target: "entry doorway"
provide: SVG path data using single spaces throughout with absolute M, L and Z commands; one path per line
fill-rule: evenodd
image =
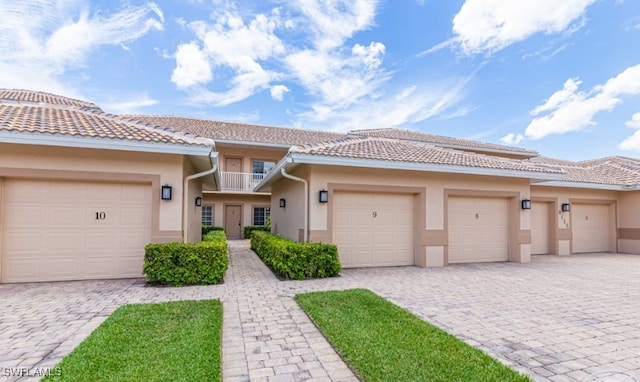
M 242 239 L 242 205 L 225 205 L 224 228 L 228 239 Z

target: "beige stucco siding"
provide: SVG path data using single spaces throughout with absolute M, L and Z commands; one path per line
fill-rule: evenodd
M 201 224 L 202 208 L 195 205 L 195 201 L 196 197 L 202 197 L 202 178 L 196 178 L 188 182 L 188 188 L 186 206 L 187 221 L 188 227 L 187 234 L 189 242 L 196 242 L 201 241 L 202 235 Z M 183 173 L 185 177 L 196 172 L 192 165 L 187 158 L 183 158 Z
M 618 205 L 618 237 L 619 251 L 626 253 L 640 254 L 640 191 L 628 191 L 624 192 L 619 192 Z
M 226 166 L 226 158 L 238 158 L 242 159 L 242 172 L 251 173 L 253 169 L 252 164 L 253 160 L 263 160 L 277 162 L 284 157 L 287 151 L 283 149 L 269 150 L 250 148 L 233 148 L 222 145 L 218 145 L 216 148 L 219 154 L 219 163 L 220 161 L 222 171 L 227 171 Z
M 617 217 L 620 206 L 618 204 L 619 192 L 614 191 L 562 187 L 552 187 L 531 185 L 531 197 L 533 201 L 537 201 L 551 203 L 552 207 L 552 217 L 554 224 L 550 225 L 549 240 L 552 241 L 550 248 L 552 254 L 561 255 L 569 255 L 573 253 L 573 231 L 572 221 L 574 205 L 591 205 L 595 204 L 608 206 L 610 216 L 609 217 L 608 231 L 609 241 L 609 251 L 614 252 L 618 250 L 616 241 L 617 235 Z M 561 205 L 565 203 L 569 203 L 572 207 L 570 212 L 561 212 Z
M 271 194 L 271 214 L 272 232 L 296 241 L 301 241 L 301 231 L 305 228 L 304 215 L 304 184 L 299 182 L 288 179 L 283 179 L 272 186 Z M 308 168 L 297 168 L 290 174 L 307 179 L 308 179 Z M 279 203 L 280 199 L 285 199 L 286 207 L 284 208 L 279 207 Z M 311 204 L 314 205 L 314 199 L 311 199 Z M 310 191 L 312 198 L 314 193 Z
M 242 205 L 242 227 L 253 225 L 253 207 L 271 207 L 271 199 L 269 195 L 261 194 L 241 194 L 219 193 L 205 193 L 203 196 L 203 205 L 213 206 L 213 225 L 215 226 L 224 227 L 224 205 Z
M 334 190 L 345 190 L 396 193 L 406 193 L 414 195 L 416 264 L 422 266 L 432 266 L 447 265 L 448 234 L 447 229 L 447 200 L 450 195 L 463 195 L 471 197 L 494 197 L 503 198 L 509 201 L 509 220 L 511 228 L 509 235 L 509 261 L 529 262 L 530 231 L 529 216 L 528 211 L 522 211 L 519 207 L 521 199 L 529 197 L 529 180 L 453 174 L 430 173 L 414 171 L 384 170 L 360 168 L 320 166 L 304 166 L 308 171 L 310 207 L 310 240 L 315 241 L 332 241 L 332 198 Z M 286 197 L 288 210 L 293 200 L 297 209 L 302 207 L 302 185 L 288 180 L 276 182 L 272 190 L 274 207 L 280 197 Z M 286 225 L 288 237 L 296 238 L 298 229 L 304 226 L 300 218 L 304 215 L 301 209 L 295 217 L 286 215 L 285 211 L 272 212 L 272 221 L 280 226 L 281 232 Z M 330 197 L 329 203 L 323 204 L 318 202 L 318 192 L 323 189 L 328 190 Z M 295 218 L 295 228 L 290 227 Z M 292 187 L 298 188 L 297 192 L 292 191 Z

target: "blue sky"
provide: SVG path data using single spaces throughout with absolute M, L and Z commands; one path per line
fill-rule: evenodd
M 45 0 L 1 1 L 0 9 L 0 87 L 41 90 L 94 101 L 108 112 L 174 115 L 337 131 L 368 128 L 398 127 L 455 137 L 510 144 L 538 150 L 542 155 L 577 160 L 613 155 L 640 157 L 640 2 L 631 0 L 296 0 L 251 1 L 185 0 L 134 1 Z

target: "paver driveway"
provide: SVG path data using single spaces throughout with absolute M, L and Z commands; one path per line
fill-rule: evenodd
M 245 241 L 231 242 L 231 266 L 222 285 L 204 287 L 148 288 L 142 280 L 124 280 L 0 285 L 0 381 L 17 379 L 6 376 L 7 368 L 49 367 L 55 365 L 121 304 L 186 299 L 221 299 L 224 305 L 223 350 L 223 372 L 225 381 L 256 380 L 281 381 L 308 380 L 355 380 L 353 375 L 291 298 L 297 293 L 315 290 L 368 288 L 490 354 L 541 381 L 585 380 L 594 374 L 610 371 L 640 374 L 640 256 L 611 254 L 578 255 L 570 257 L 534 256 L 531 264 L 502 263 L 457 265 L 436 269 L 410 267 L 344 270 L 341 277 L 323 280 L 282 282 L 277 280 L 249 249 Z

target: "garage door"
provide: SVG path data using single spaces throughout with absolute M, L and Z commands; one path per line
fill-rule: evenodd
M 508 200 L 504 198 L 482 198 L 460 197 L 448 197 L 448 219 L 449 239 L 448 258 L 450 263 L 508 261 Z
M 608 252 L 610 240 L 610 227 L 609 206 L 597 204 L 572 204 L 572 210 L 573 242 L 573 253 Z
M 550 217 L 549 212 L 549 203 L 541 202 L 532 202 L 531 209 L 531 233 L 532 237 L 531 254 L 549 254 L 549 221 Z
M 150 241 L 151 187 L 146 185 L 27 180 L 6 180 L 3 189 L 2 216 L 2 282 L 19 282 L 141 277 L 144 246 Z
M 334 192 L 334 229 L 333 233 L 334 243 L 337 244 L 341 262 L 343 267 L 366 267 L 414 265 L 413 194 L 382 194 L 351 192 Z

